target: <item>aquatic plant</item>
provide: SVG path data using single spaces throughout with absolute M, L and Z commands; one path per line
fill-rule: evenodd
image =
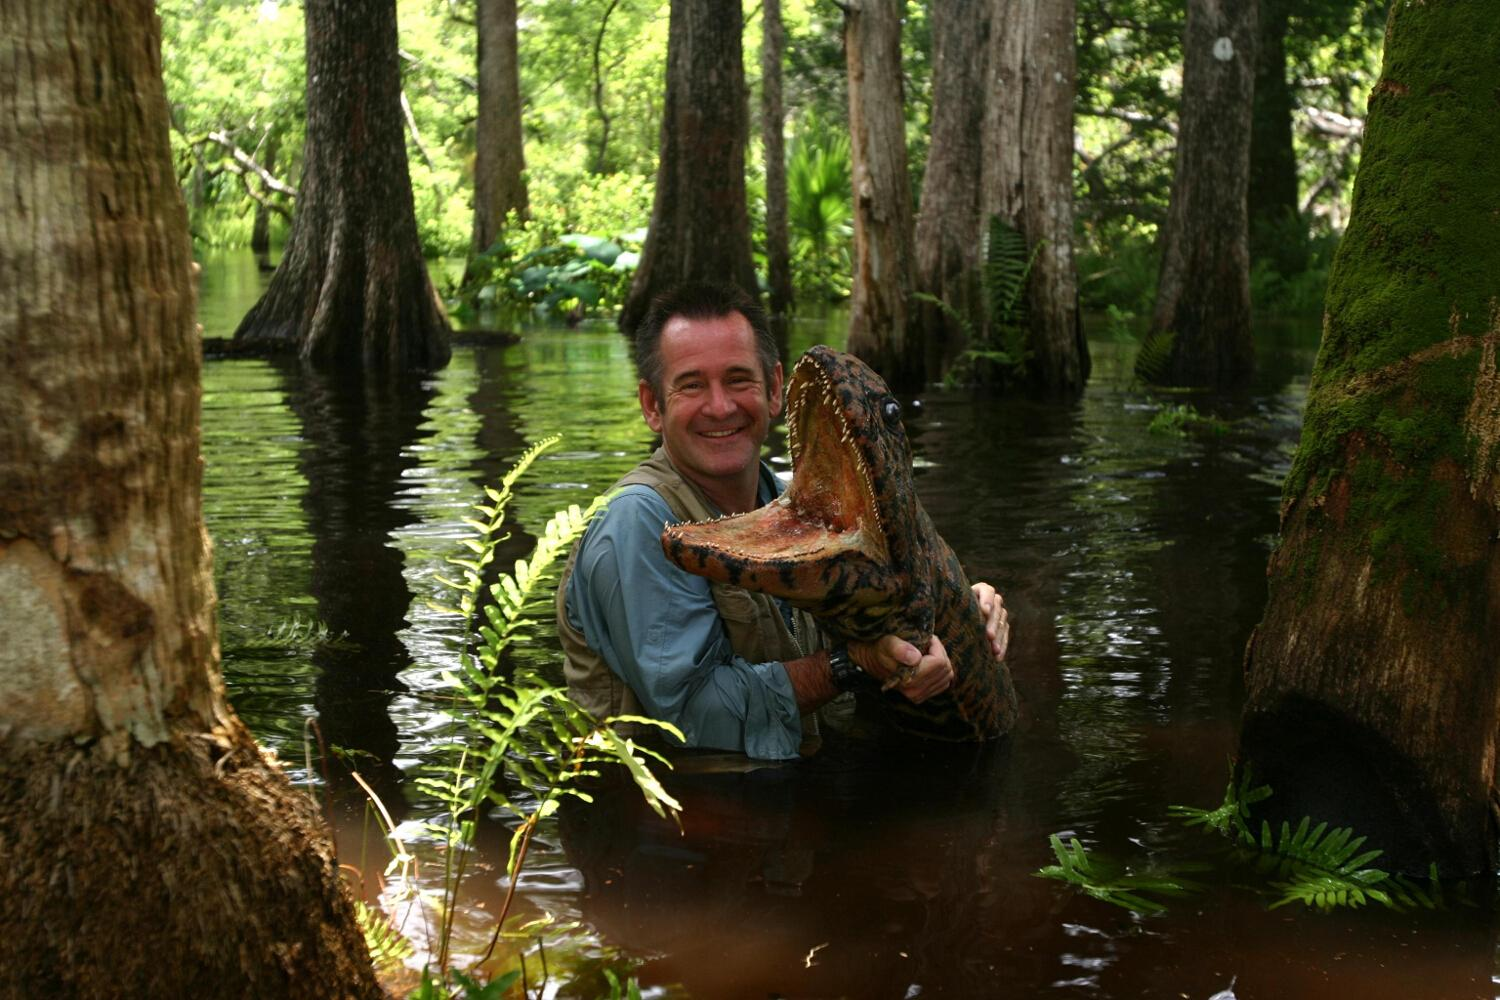
M 1149 894 L 1177 897 L 1186 896 L 1201 889 L 1201 885 L 1173 871 L 1163 870 L 1130 871 L 1122 864 L 1088 852 L 1075 836 L 1067 844 L 1056 833 L 1048 838 L 1058 862 L 1040 869 L 1034 875 L 1066 882 L 1093 898 L 1140 913 L 1164 912 L 1165 905 L 1149 898 Z
M 441 817 L 424 825 L 440 842 L 444 865 L 441 898 L 426 900 L 438 911 L 435 964 L 424 972 L 420 996 L 450 996 L 456 986 L 463 996 L 490 996 L 497 980 L 483 987 L 450 966 L 455 902 L 466 874 L 479 818 L 493 807 L 508 815 L 512 830 L 506 868 L 509 884 L 489 945 L 475 967 L 487 962 L 506 927 L 520 872 L 536 827 L 568 797 L 592 801 L 586 783 L 609 766 L 623 766 L 656 814 L 675 817 L 680 807 L 651 771 L 651 763 L 667 764 L 663 757 L 616 733 L 614 723 L 625 721 L 658 728 L 681 738 L 674 726 L 638 717 L 596 719 L 568 698 L 566 690 L 523 668 L 512 668 L 502 661 L 507 648 L 528 631 L 537 605 L 548 593 L 549 571 L 608 500 L 601 496 L 581 510 L 576 504 L 555 513 L 543 530 L 531 554 L 488 584 L 498 545 L 505 540 L 504 517 L 516 481 L 559 437 L 547 437 L 519 458 L 497 488 L 486 488 L 488 502 L 474 506 L 481 517 L 464 519 L 474 534 L 461 542 L 471 555 L 447 560 L 462 571 L 457 579 L 438 577 L 456 596 L 456 604 L 433 604 L 433 609 L 459 617 L 458 668 L 442 672 L 453 698 L 446 712 L 453 729 L 438 749 L 446 758 L 415 783 L 442 805 Z M 411 857 L 380 806 L 386 833 L 398 860 Z M 545 920 L 516 930 L 532 938 Z M 417 892 L 409 876 L 404 892 Z
M 293 617 L 256 633 L 245 635 L 226 633 L 224 644 L 225 656 L 269 656 L 306 654 L 320 648 L 350 650 L 359 648 L 344 631 L 335 633 L 325 624 L 315 619 L 304 619 L 298 616 Z
M 1149 433 L 1180 437 L 1185 437 L 1189 428 L 1201 429 L 1213 434 L 1220 435 L 1228 432 L 1230 428 L 1229 423 L 1219 418 L 1203 414 L 1190 403 L 1167 405 L 1154 415 L 1148 427 Z
M 1028 250 L 1024 236 L 998 215 L 991 215 L 981 251 L 980 282 L 985 314 L 983 323 L 978 325 L 950 304 L 928 293 L 914 293 L 916 299 L 936 306 L 962 330 L 967 344 L 944 377 L 949 386 L 979 380 L 987 373 L 1001 372 L 1006 376 L 1021 374 L 1033 353 L 1029 348 L 1024 294 L 1025 286 L 1036 257 L 1044 244 L 1040 241 Z

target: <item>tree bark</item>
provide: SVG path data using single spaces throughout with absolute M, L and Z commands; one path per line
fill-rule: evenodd
M 250 248 L 259 258 L 268 255 L 270 250 L 270 209 L 264 200 L 258 200 L 254 210 Z M 279 143 L 274 135 L 267 140 L 262 158 L 265 169 L 270 172 L 274 172 Z
M 477 0 L 478 41 L 478 114 L 476 125 L 475 205 L 473 251 L 476 255 L 490 248 L 498 239 L 510 210 L 524 218 L 528 210 L 528 194 L 526 186 L 519 75 L 516 0 Z
M 654 203 L 646 242 L 619 320 L 622 329 L 634 333 L 654 296 L 673 285 L 692 280 L 733 281 L 752 294 L 759 294 L 752 258 L 744 172 L 744 152 L 748 129 L 748 107 L 742 56 L 742 14 L 739 0 L 672 0 L 669 27 L 666 92 Z
M 851 291 L 848 349 L 871 365 L 893 388 L 916 389 L 926 382 L 924 346 L 912 296 L 915 289 L 915 255 L 912 204 L 906 150 L 900 42 L 903 0 L 863 0 L 845 8 L 844 33 L 848 75 L 854 214 L 854 272 Z
M 997 214 L 1016 228 L 1036 251 L 1027 285 L 1026 298 L 1032 357 L 1025 368 L 1027 383 L 1041 392 L 1072 394 L 1082 391 L 1090 370 L 1090 357 L 1081 324 L 1073 246 L 1074 93 L 1076 86 L 1075 5 L 1073 0 L 993 0 L 989 47 L 989 101 L 984 122 L 984 166 L 981 185 L 981 220 Z
M 1280 544 L 1270 560 L 1268 606 L 1246 652 L 1247 694 L 1242 752 L 1275 791 L 1267 804 L 1349 824 L 1388 852 L 1378 866 L 1466 873 L 1494 868 L 1496 860 L 1496 734 L 1500 719 L 1500 364 L 1500 223 L 1494 192 L 1500 191 L 1500 121 L 1493 104 L 1500 87 L 1500 26 L 1479 0 L 1392 5 L 1381 77 L 1372 93 L 1351 221 L 1330 274 L 1322 347 L 1313 373 L 1301 442 L 1285 487 Z
M 1256 49 L 1248 196 L 1249 251 L 1251 264 L 1266 260 L 1281 275 L 1299 274 L 1307 268 L 1307 234 L 1299 209 L 1298 173 L 1293 141 L 1293 95 L 1287 79 L 1286 38 L 1289 23 L 1288 0 L 1262 0 Z
M 1137 373 L 1148 381 L 1179 385 L 1221 385 L 1244 381 L 1253 371 L 1248 269 L 1247 198 L 1257 0 L 1189 0 L 1184 38 L 1184 67 L 1175 173 L 1167 222 L 1162 232 L 1162 260 L 1155 307 L 1147 344 L 1170 344 L 1164 363 L 1137 367 Z M 1155 352 L 1142 350 L 1143 360 Z
M 310 0 L 305 5 L 308 114 L 299 200 L 282 261 L 264 296 L 241 321 L 234 340 L 263 349 L 294 351 L 321 368 L 437 369 L 449 360 L 448 324 L 427 273 L 417 233 L 405 146 L 394 0 L 355 5 L 335 0 Z
M 10 192 L 0 209 L 0 394 L 8 403 L 0 412 L 0 857 L 0 969 L 29 993 L 65 996 L 381 996 L 324 828 L 312 805 L 261 752 L 226 702 L 220 677 L 209 545 L 201 516 L 200 365 L 185 207 L 171 166 L 158 20 L 145 0 L 107 4 L 33 0 L 0 6 L 0 168 Z
M 765 167 L 766 205 L 766 247 L 770 314 L 775 317 L 784 317 L 791 311 L 793 300 L 790 253 L 786 156 L 784 142 L 784 112 L 782 90 L 784 39 L 780 0 L 764 0 L 762 11 L 763 33 L 761 51 L 762 89 L 761 118 Z
M 915 229 L 916 289 L 944 303 L 963 320 L 928 302 L 918 306 L 924 343 L 926 372 L 944 372 L 967 344 L 967 329 L 978 329 L 985 319 L 980 272 L 983 224 L 980 193 L 990 0 L 953 0 L 931 6 L 929 13 L 932 36 L 932 96 L 931 137 Z

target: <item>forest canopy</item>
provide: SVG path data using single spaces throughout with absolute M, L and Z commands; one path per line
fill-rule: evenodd
M 626 254 L 616 272 L 632 264 L 650 215 L 661 125 L 669 4 L 655 0 L 519 0 L 516 17 L 528 216 L 507 226 L 495 273 L 500 291 L 526 301 L 520 270 L 570 233 L 610 241 Z M 198 247 L 249 246 L 258 215 L 273 244 L 283 238 L 295 203 L 306 117 L 302 6 L 283 0 L 162 0 L 164 68 L 172 116 L 172 147 Z M 1157 227 L 1166 219 L 1181 93 L 1184 5 L 1174 0 L 1081 2 L 1076 20 L 1075 185 L 1079 289 L 1086 307 L 1146 315 L 1155 292 Z M 1266 0 L 1262 22 L 1284 23 L 1285 75 L 1297 175 L 1297 212 L 1275 236 L 1297 252 L 1252 256 L 1252 287 L 1258 309 L 1317 309 L 1331 249 L 1347 218 L 1367 94 L 1378 70 L 1385 5 L 1375 0 Z M 847 91 L 840 10 L 834 3 L 789 0 L 780 7 L 785 32 L 784 93 L 792 273 L 801 306 L 843 300 L 850 291 L 852 223 Z M 463 257 L 470 248 L 478 108 L 476 4 L 473 0 L 400 0 L 397 12 L 409 159 L 419 236 L 428 257 Z M 914 200 L 921 191 L 932 120 L 932 29 L 926 4 L 909 2 L 902 31 L 907 157 Z M 759 108 L 761 6 L 745 9 L 744 62 L 751 114 L 745 166 L 756 266 L 765 276 L 765 177 Z M 627 283 L 605 281 L 592 308 L 617 307 Z

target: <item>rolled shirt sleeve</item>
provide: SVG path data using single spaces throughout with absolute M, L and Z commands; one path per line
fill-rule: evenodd
M 566 597 L 569 619 L 612 669 L 632 690 L 649 716 L 678 725 L 687 746 L 736 750 L 757 759 L 792 759 L 798 756 L 802 725 L 790 679 L 780 661 L 751 663 L 734 654 L 706 580 L 670 564 L 660 548 L 662 525 L 676 521 L 665 501 L 650 487 L 634 486 L 625 488 L 589 528 L 579 552 Z

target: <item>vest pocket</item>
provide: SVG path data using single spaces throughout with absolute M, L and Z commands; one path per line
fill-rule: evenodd
M 756 622 L 760 614 L 757 603 L 750 593 L 742 588 L 721 585 L 715 588 L 714 600 L 720 616 L 726 620 L 741 623 L 749 623 Z

